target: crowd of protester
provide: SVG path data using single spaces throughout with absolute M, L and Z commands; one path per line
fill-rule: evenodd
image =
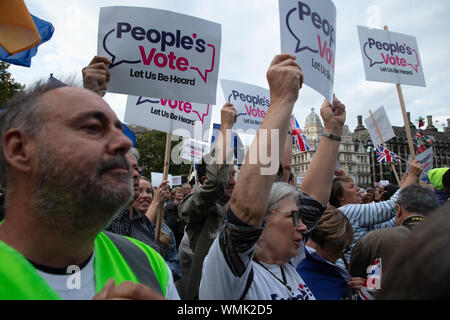
M 197 184 L 186 183 L 170 190 L 167 180 L 154 189 L 150 180 L 138 172 L 139 152 L 122 132 L 121 122 L 103 98 L 110 76 L 107 57 L 96 57 L 82 71 L 84 88 L 41 81 L 20 92 L 6 103 L 0 116 L 1 151 L 0 158 L 0 299 L 233 299 L 296 300 L 413 299 L 450 298 L 450 287 L 446 285 L 450 270 L 450 256 L 447 252 L 450 244 L 450 169 L 444 168 L 432 169 L 428 174 L 431 184 L 419 184 L 422 165 L 414 159 L 399 186 L 370 187 L 363 191 L 343 170 L 334 170 L 347 112 L 345 105 L 337 99 L 323 102 L 320 112 L 324 125 L 324 132 L 301 185 L 297 186 L 290 166 L 292 142 L 289 121 L 303 84 L 303 74 L 293 55 L 281 54 L 274 57 L 267 71 L 271 105 L 239 169 L 234 163 L 233 150 L 227 151 L 227 131 L 233 128 L 237 114 L 233 105 L 227 102 L 220 111 L 221 127 L 218 139 L 212 150 L 196 168 Z M 277 152 L 281 160 L 274 172 L 261 174 L 269 166 L 258 157 L 254 163 L 247 160 L 261 148 Z M 78 266 L 81 281 L 74 288 L 67 285 L 73 274 L 67 271 L 70 266 Z

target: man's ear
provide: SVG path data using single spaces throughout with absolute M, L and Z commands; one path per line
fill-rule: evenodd
M 9 166 L 19 171 L 26 172 L 30 172 L 32 169 L 32 162 L 34 158 L 35 146 L 34 140 L 24 132 L 22 130 L 13 128 L 7 131 L 4 136 L 3 141 L 3 151 L 5 159 Z
M 397 211 L 395 219 L 397 225 L 400 225 L 401 221 L 402 223 L 403 215 L 403 210 L 401 206 L 397 203 L 396 204 L 396 211 Z

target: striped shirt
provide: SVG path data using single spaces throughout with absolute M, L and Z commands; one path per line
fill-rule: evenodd
M 348 204 L 337 208 L 346 215 L 352 225 L 354 234 L 354 239 L 350 246 L 350 250 L 344 254 L 346 260 L 350 263 L 351 252 L 357 240 L 373 230 L 396 226 L 395 218 L 396 214 L 395 207 L 400 190 L 397 191 L 389 200 L 381 202 L 374 202 L 366 204 Z M 337 264 L 345 269 L 345 266 L 341 258 L 335 263 Z

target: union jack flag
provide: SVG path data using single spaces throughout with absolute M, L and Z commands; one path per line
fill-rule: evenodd
M 299 124 L 298 123 L 294 116 L 295 115 L 291 115 L 290 123 L 292 127 L 292 133 L 293 143 L 295 143 L 299 152 L 303 152 L 311 150 L 311 146 L 309 142 L 304 134 L 300 128 Z
M 378 162 L 399 162 L 399 158 L 397 155 L 385 148 L 381 145 L 377 145 L 376 148 L 377 163 Z

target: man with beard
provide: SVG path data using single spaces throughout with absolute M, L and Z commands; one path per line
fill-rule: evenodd
M 236 110 L 232 104 L 226 103 L 221 110 L 221 125 L 219 137 L 214 149 L 197 167 L 197 176 L 201 185 L 183 199 L 178 206 L 178 214 L 186 226 L 185 233 L 179 247 L 179 256 L 182 275 L 181 280 L 176 283 L 178 291 L 183 299 L 193 299 L 197 298 L 201 278 L 203 261 L 209 250 L 223 223 L 228 205 L 235 183 L 235 169 L 229 157 L 233 155 L 233 149 L 229 150 L 230 133 L 236 118 Z
M 133 193 L 130 167 L 125 157 L 132 144 L 122 132 L 122 127 L 114 112 L 102 98 L 89 90 L 66 86 L 56 87 L 47 83 L 37 83 L 7 102 L 0 117 L 0 132 L 2 151 L 0 155 L 0 184 L 6 186 L 5 218 L 0 227 L 0 299 L 143 299 L 178 298 L 169 269 L 160 255 L 142 242 L 102 231 L 113 219 L 116 214 L 132 200 Z

